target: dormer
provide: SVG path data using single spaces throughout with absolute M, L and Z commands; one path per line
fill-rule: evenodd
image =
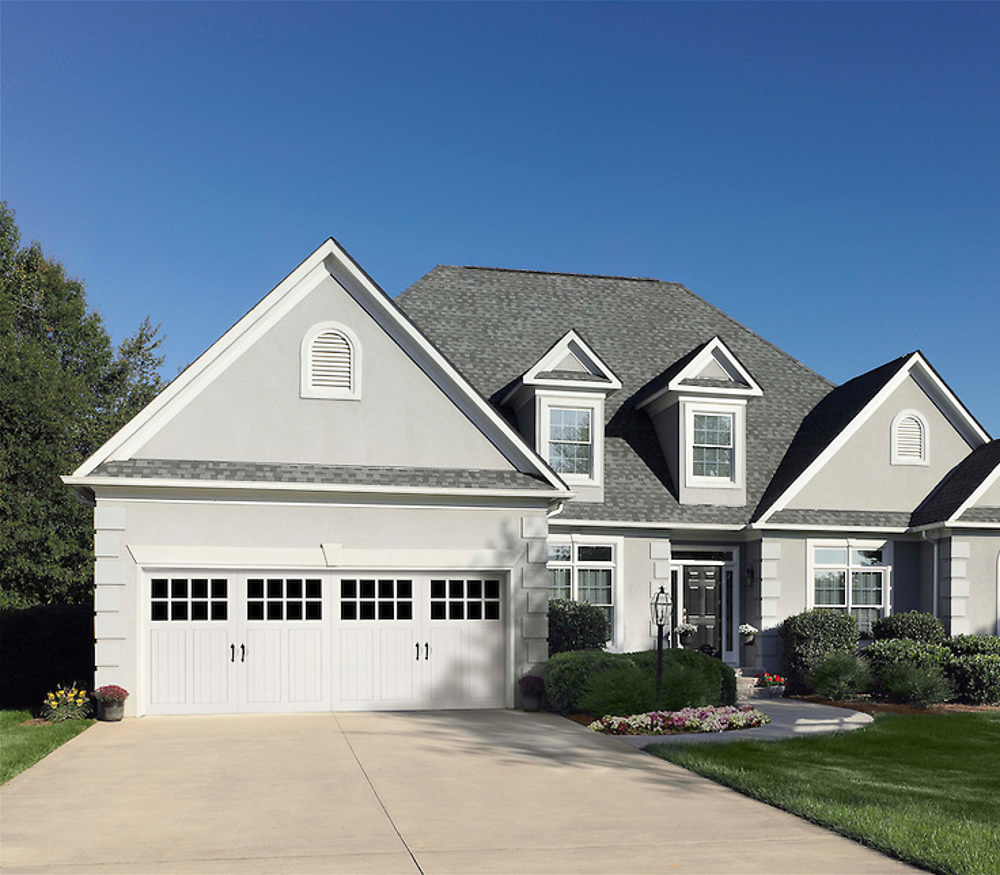
M 576 331 L 570 329 L 513 385 L 500 404 L 512 408 L 520 432 L 583 501 L 602 501 L 603 497 L 604 421 L 605 399 L 623 385 L 618 378 Z
M 746 407 L 748 399 L 764 394 L 755 379 L 717 335 L 681 359 L 650 384 L 649 393 L 636 407 L 649 415 L 657 434 L 681 504 L 739 506 L 746 504 Z

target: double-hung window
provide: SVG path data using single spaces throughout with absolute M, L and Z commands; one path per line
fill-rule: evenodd
M 593 475 L 593 443 L 592 410 L 584 408 L 572 408 L 552 407 L 549 411 L 549 431 L 548 440 L 550 465 L 557 473 L 579 474 L 589 477 Z
M 872 623 L 886 612 L 888 602 L 889 568 L 883 559 L 883 549 L 872 549 L 846 545 L 814 545 L 813 550 L 813 602 L 815 607 L 831 608 L 850 612 L 855 618 L 863 636 L 870 636 Z
M 610 630 L 614 630 L 614 605 L 616 548 L 614 543 L 549 543 L 548 555 L 549 598 L 564 599 L 591 603 L 602 608 L 608 616 Z
M 717 414 L 695 413 L 693 419 L 692 472 L 694 476 L 731 479 L 733 475 L 734 435 L 734 417 L 731 413 Z

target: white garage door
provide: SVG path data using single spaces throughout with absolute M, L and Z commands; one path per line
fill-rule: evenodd
M 181 573 L 149 574 L 149 714 L 185 713 L 503 707 L 505 698 L 504 611 L 502 578 L 493 575 L 312 575 Z

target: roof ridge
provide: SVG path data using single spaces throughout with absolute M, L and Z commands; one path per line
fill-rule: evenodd
M 450 267 L 468 270 L 477 270 L 507 273 L 534 274 L 542 275 L 621 280 L 641 282 L 653 282 L 676 286 L 682 285 L 674 281 L 668 281 L 653 277 L 643 277 L 557 271 L 551 271 L 536 269 L 525 269 L 467 265 L 438 265 L 438 267 Z

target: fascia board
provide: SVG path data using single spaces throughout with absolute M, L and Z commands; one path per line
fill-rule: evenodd
M 913 364 L 909 366 L 913 372 L 914 380 L 972 448 L 988 443 L 991 438 L 920 352 L 915 352 Z
M 538 383 L 537 374 L 553 369 L 555 364 L 567 353 L 577 354 L 570 346 L 576 344 L 583 355 L 591 360 L 590 364 L 604 375 L 611 382 L 600 384 L 610 392 L 616 391 L 622 387 L 622 383 L 608 366 L 574 329 L 570 329 L 526 372 L 523 379 L 525 383 L 532 384 Z M 551 385 L 551 380 L 545 383 Z
M 886 384 L 824 449 L 813 461 L 786 489 L 756 521 L 755 526 L 764 526 L 773 514 L 784 509 L 787 505 L 862 427 L 874 413 L 899 387 L 909 376 L 911 368 L 916 358 L 915 354 L 906 365 L 900 368 Z
M 324 265 L 325 259 L 335 252 L 336 242 L 329 238 L 190 365 L 144 408 L 73 472 L 74 477 L 84 477 L 105 461 L 129 458 L 131 452 L 149 440 L 192 400 L 220 369 L 224 368 L 258 337 L 263 331 L 329 274 Z M 294 288 L 300 291 L 290 303 L 285 299 Z
M 915 530 L 908 527 L 895 527 L 855 525 L 847 524 L 843 525 L 783 523 L 753 523 L 752 528 L 760 532 L 773 531 L 818 532 L 869 532 L 879 534 L 904 534 Z
M 389 324 L 402 336 L 390 334 L 403 349 L 470 419 L 519 470 L 524 465 L 541 476 L 557 490 L 568 491 L 565 484 L 522 438 L 480 395 L 457 370 L 412 324 L 399 309 L 350 256 L 333 241 L 339 256 L 331 273 L 385 330 Z M 450 385 L 456 392 L 450 392 L 444 387 Z
M 72 487 L 82 487 L 93 490 L 104 488 L 199 490 L 306 493 L 326 493 L 370 495 L 408 495 L 486 498 L 536 499 L 543 503 L 568 498 L 575 494 L 567 489 L 558 491 L 515 489 L 506 490 L 474 488 L 402 486 L 359 484 L 303 483 L 194 479 L 105 477 L 68 475 L 61 477 L 62 483 Z
M 656 522 L 644 522 L 605 520 L 578 520 L 553 517 L 549 519 L 549 526 L 563 528 L 606 528 L 690 531 L 699 531 L 741 532 L 747 527 L 743 524 L 711 524 Z

